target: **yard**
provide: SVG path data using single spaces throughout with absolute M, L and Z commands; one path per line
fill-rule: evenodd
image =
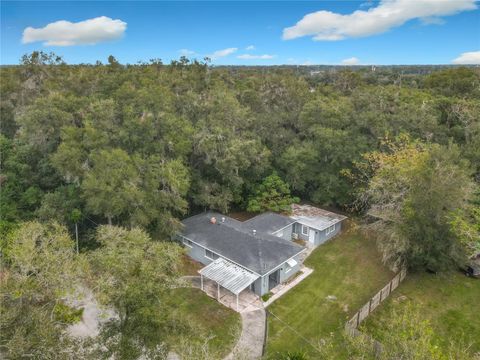
M 364 326 L 364 330 L 381 341 L 382 337 L 382 330 L 381 323 L 387 321 L 392 308 L 401 308 L 410 301 L 420 307 L 419 311 L 423 318 L 431 322 L 438 345 L 443 348 L 447 347 L 450 341 L 471 345 L 471 353 L 480 352 L 480 280 L 468 278 L 458 271 L 449 274 L 435 275 L 426 273 L 418 274 L 410 274 L 400 286 L 382 306 L 373 314 L 369 317 Z M 400 297 L 406 296 L 406 300 L 399 301 Z
M 173 313 L 176 317 L 185 320 L 193 330 L 188 338 L 180 338 L 177 334 L 181 332 L 172 329 L 170 338 L 166 340 L 180 355 L 182 352 L 182 345 L 192 346 L 198 349 L 202 347 L 208 338 L 209 358 L 216 359 L 221 359 L 232 350 L 240 332 L 241 326 L 239 314 L 228 308 L 223 306 L 213 299 L 204 294 L 201 290 L 192 288 L 179 288 L 172 291 L 172 296 L 169 300 L 169 312 Z M 184 354 L 186 358 L 190 358 L 188 353 Z
M 174 314 L 176 318 L 183 319 L 192 329 L 187 339 L 177 335 L 183 332 L 172 329 L 171 336 L 167 341 L 173 348 L 178 353 L 184 358 L 198 357 L 195 355 L 182 352 L 181 348 L 186 346 L 197 350 L 203 347 L 206 341 L 208 342 L 208 349 L 209 353 L 208 358 L 221 359 L 232 350 L 238 338 L 241 328 L 241 322 L 239 314 L 215 301 L 200 290 L 195 288 L 178 288 L 173 291 L 168 303 L 169 309 L 168 311 Z M 184 254 L 181 258 L 179 271 L 182 276 L 198 276 L 198 272 L 203 266 L 203 265 Z
M 194 260 L 187 255 L 186 254 L 182 254 L 181 258 L 179 271 L 182 276 L 199 276 L 199 275 L 198 271 L 204 267 L 202 264 Z
M 383 266 L 374 241 L 366 237 L 352 225 L 351 228 L 324 245 L 318 247 L 306 260 L 305 265 L 315 270 L 312 274 L 288 293 L 274 303 L 267 309 L 273 314 L 269 316 L 267 352 L 271 356 L 278 352 L 305 350 L 313 358 L 318 358 L 318 352 L 314 349 L 320 345 L 322 339 L 333 336 L 334 346 L 342 336 L 345 322 L 352 315 L 377 291 L 395 275 Z

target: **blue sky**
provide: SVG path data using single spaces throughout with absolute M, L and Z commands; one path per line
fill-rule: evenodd
M 49 2 L 1 1 L 1 64 L 17 64 L 21 55 L 37 50 L 52 51 L 63 56 L 68 63 L 93 63 L 97 60 L 104 62 L 111 53 L 122 63 L 135 63 L 140 60 L 147 61 L 152 58 L 161 58 L 165 63 L 183 54 L 201 59 L 205 56 L 213 57 L 213 64 L 440 64 L 480 62 L 480 4 L 474 0 L 435 0 L 409 0 L 365 1 L 278 1 L 256 2 L 250 1 L 178 2 L 112 2 Z

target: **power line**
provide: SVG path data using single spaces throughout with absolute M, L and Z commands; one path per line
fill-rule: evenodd
M 93 223 L 98 226 L 100 226 L 100 225 L 91 219 L 87 216 L 84 216 L 85 218 Z
M 295 329 L 292 327 L 287 323 L 281 319 L 269 310 L 265 310 L 271 315 L 285 325 L 291 330 L 298 336 L 307 343 L 318 352 L 321 353 L 321 352 L 316 346 L 303 336 Z

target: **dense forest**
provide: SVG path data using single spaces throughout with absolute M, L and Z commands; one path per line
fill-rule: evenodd
M 405 265 L 436 271 L 455 266 L 480 249 L 479 185 L 480 181 L 480 69 L 472 67 L 425 68 L 367 67 L 314 69 L 289 67 L 212 67 L 209 63 L 183 58 L 166 65 L 157 59 L 134 65 L 122 65 L 111 55 L 106 64 L 84 65 L 66 65 L 58 55 L 35 52 L 22 58 L 20 66 L 0 67 L 1 83 L 1 209 L 0 232 L 8 261 L 15 262 L 12 236 L 28 238 L 30 233 L 53 238 L 73 237 L 79 230 L 79 253 L 100 247 L 105 254 L 94 267 L 107 269 L 113 262 L 108 257 L 108 231 L 138 231 L 137 235 L 114 234 L 110 237 L 158 240 L 161 248 L 180 227 L 180 220 L 189 214 L 209 209 L 221 211 L 273 208 L 261 204 L 270 187 L 284 188 L 289 201 L 302 200 L 363 217 L 377 233 L 384 260 L 394 268 Z M 97 226 L 105 224 L 120 226 L 124 229 L 106 227 L 98 233 Z M 161 254 L 171 263 L 174 250 Z M 112 245 L 111 256 L 122 251 Z

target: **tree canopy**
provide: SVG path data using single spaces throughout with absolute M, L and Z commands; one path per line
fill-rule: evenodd
M 289 213 L 291 210 L 291 204 L 299 201 L 299 198 L 291 196 L 289 187 L 275 172 L 273 174 L 265 178 L 261 184 L 255 186 L 252 196 L 248 200 L 247 210 L 251 212 L 257 212 L 272 211 Z
M 460 241 L 452 225 L 456 213 L 466 210 L 473 199 L 473 190 L 475 186 L 471 178 L 471 173 L 467 162 L 461 159 L 459 149 L 455 146 L 426 145 L 414 143 L 397 145 L 392 144 L 390 153 L 375 152 L 365 156 L 372 170 L 372 175 L 365 190 L 361 193 L 360 198 L 368 208 L 368 213 L 376 220 L 374 226 L 380 235 L 379 243 L 385 262 L 389 263 L 395 268 L 406 265 L 413 268 L 425 268 L 436 271 L 451 267 L 464 261 L 468 246 L 466 241 Z

